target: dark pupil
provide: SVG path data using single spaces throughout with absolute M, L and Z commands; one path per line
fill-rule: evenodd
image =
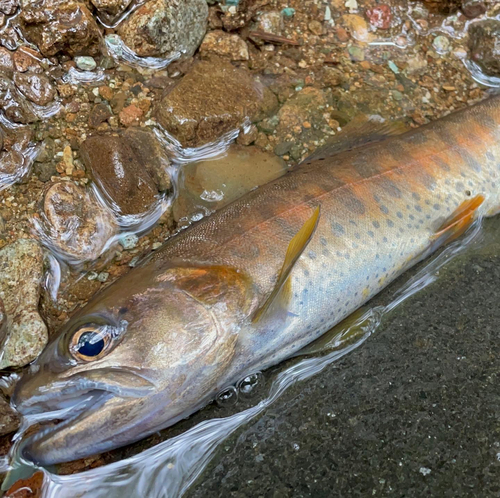
M 86 332 L 81 335 L 79 339 L 77 348 L 79 353 L 86 356 L 90 357 L 94 357 L 100 354 L 104 348 L 104 340 L 97 334 L 93 332 Z

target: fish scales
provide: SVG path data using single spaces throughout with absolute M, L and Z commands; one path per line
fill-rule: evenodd
M 13 400 L 22 413 L 56 410 L 74 399 L 75 405 L 94 386 L 89 406 L 68 423 L 59 424 L 37 436 L 25 447 L 27 456 L 44 464 L 70 460 L 124 445 L 178 421 L 210 401 L 221 388 L 287 358 L 340 322 L 447 238 L 449 230 L 466 226 L 468 210 L 478 206 L 486 216 L 498 213 L 500 206 L 500 98 L 494 98 L 402 135 L 307 162 L 282 177 L 255 190 L 167 241 L 164 246 L 131 272 L 99 294 L 73 318 L 51 343 L 17 387 Z M 82 340 L 90 334 L 102 339 L 97 348 Z M 289 257 L 297 236 L 304 251 Z

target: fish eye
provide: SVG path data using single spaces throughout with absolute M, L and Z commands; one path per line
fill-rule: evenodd
M 111 342 L 111 337 L 107 330 L 107 326 L 100 326 L 93 324 L 89 324 L 81 327 L 75 332 L 71 340 L 70 347 L 70 351 L 74 358 L 78 360 L 89 361 L 94 361 L 103 357 L 107 350 Z

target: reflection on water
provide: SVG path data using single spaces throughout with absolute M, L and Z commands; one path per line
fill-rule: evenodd
M 234 412 L 227 416 L 205 420 L 159 444 L 123 460 L 73 475 L 59 475 L 44 469 L 43 497 L 66 498 L 80 496 L 107 497 L 131 496 L 166 497 L 181 496 L 200 475 L 214 456 L 220 444 L 238 429 L 256 419 L 290 387 L 313 376 L 362 344 L 375 332 L 382 319 L 405 300 L 435 281 L 444 265 L 452 259 L 466 250 L 475 250 L 486 247 L 484 233 L 478 220 L 463 238 L 449 245 L 430 260 L 421 265 L 402 286 L 399 280 L 380 296 L 375 298 L 364 311 L 345 321 L 304 350 L 301 355 L 267 373 L 251 375 L 221 393 L 219 401 L 223 412 Z M 17 479 L 30 474 L 35 469 L 30 463 L 14 457 L 9 466 L 10 474 L 3 485 L 5 489 Z M 15 455 L 23 442 L 19 436 L 11 454 Z M 26 430 L 27 426 L 38 421 L 35 415 L 20 432 Z M 237 400 L 251 400 L 249 406 Z M 7 461 L 2 469 L 7 471 Z M 491 229 L 488 242 L 492 240 Z

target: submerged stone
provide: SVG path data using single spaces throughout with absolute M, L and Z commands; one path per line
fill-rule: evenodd
M 83 161 L 94 179 L 103 192 L 117 209 L 118 214 L 123 215 L 140 214 L 149 210 L 156 200 L 157 190 L 152 178 L 139 160 L 130 146 L 119 136 L 108 134 L 104 135 L 94 135 L 83 142 L 80 150 Z
M 56 91 L 48 77 L 42 74 L 27 73 L 20 73 L 16 72 L 14 75 L 14 83 L 24 96 L 36 104 L 43 106 L 51 102 L 55 97 Z
M 487 20 L 487 21 L 471 24 L 469 31 L 469 43 L 470 57 L 481 69 L 487 76 L 500 76 L 500 22 L 495 20 Z
M 17 430 L 20 424 L 20 416 L 12 409 L 7 401 L 0 395 L 0 436 L 13 432 Z
M 214 60 L 198 62 L 191 70 L 161 101 L 156 113 L 159 123 L 185 146 L 199 146 L 213 141 L 230 131 L 237 129 L 247 120 L 256 121 L 273 112 L 277 105 L 277 100 L 272 92 L 255 79 L 249 71 L 235 67 L 227 61 L 215 59 Z
M 48 339 L 47 328 L 38 312 L 38 304 L 40 296 L 40 286 L 43 275 L 43 256 L 41 246 L 33 239 L 20 239 L 0 250 L 0 298 L 3 302 L 7 323 L 0 355 L 0 369 L 23 366 L 34 360 L 43 349 Z
M 257 187 L 281 176 L 286 170 L 285 163 L 275 155 L 264 152 L 256 147 L 248 147 L 232 145 L 225 154 L 213 160 L 190 163 L 184 167 L 178 196 L 174 204 L 174 220 L 184 222 L 192 218 L 219 209 Z

